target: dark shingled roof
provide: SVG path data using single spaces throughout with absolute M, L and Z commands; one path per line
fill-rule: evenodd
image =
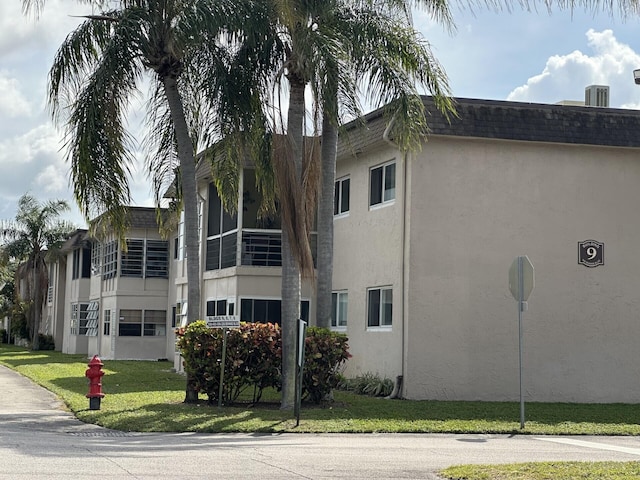
M 632 147 L 640 147 L 640 110 L 595 107 L 540 104 L 459 98 L 455 100 L 459 118 L 452 118 L 450 123 L 437 111 L 431 98 L 426 96 L 422 98 L 429 112 L 427 119 L 431 135 L 439 135 L 523 141 L 607 146 Z M 347 133 L 340 143 L 338 155 L 361 151 L 368 146 L 381 141 L 386 125 L 386 120 L 382 115 L 382 108 L 366 115 L 367 125 L 361 129 L 356 122 L 346 125 Z
M 156 213 L 156 209 L 153 207 L 137 207 L 129 206 L 129 216 L 130 226 L 133 228 L 146 228 L 157 229 L 158 227 Z M 163 208 L 163 214 L 165 211 Z
M 67 239 L 60 248 L 61 252 L 66 253 L 71 251 L 85 246 L 89 240 L 88 231 L 85 229 L 77 229 L 69 235 Z

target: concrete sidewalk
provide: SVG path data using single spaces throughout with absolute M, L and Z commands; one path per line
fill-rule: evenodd
M 60 401 L 56 395 L 25 377 L 4 366 L 0 365 L 0 421 L 4 427 L 10 426 L 23 429 L 44 430 L 51 432 L 86 432 L 102 430 L 99 426 L 83 423 L 67 410 L 64 403 Z

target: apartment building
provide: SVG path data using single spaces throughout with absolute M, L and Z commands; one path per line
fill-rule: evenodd
M 620 109 L 457 99 L 458 118 L 444 119 L 436 111 L 430 98 L 425 97 L 431 132 L 419 151 L 403 155 L 388 134 L 388 122 L 380 110 L 367 115 L 367 125 L 347 124 L 339 145 L 334 215 L 334 316 L 331 328 L 347 333 L 352 356 L 344 373 L 349 376 L 372 372 L 390 378 L 403 377 L 402 396 L 412 399 L 486 400 L 517 400 L 519 391 L 518 311 L 508 285 L 508 270 L 515 256 L 528 255 L 535 267 L 535 287 L 523 316 L 523 384 L 526 401 L 607 402 L 640 402 L 640 364 L 634 339 L 640 335 L 640 293 L 638 245 L 640 224 L 635 221 L 640 199 L 640 112 Z M 167 241 L 158 235 L 154 209 L 131 209 L 133 220 L 125 253 L 113 237 L 91 245 L 91 278 L 83 278 L 87 247 L 79 237 L 69 245 L 65 282 L 63 351 L 96 353 L 105 358 L 176 358 L 173 329 L 186 314 L 186 273 L 182 222 Z M 260 198 L 250 164 L 241 173 L 237 214 L 225 213 L 207 165 L 198 166 L 202 316 L 239 315 L 242 321 L 280 321 L 280 226 L 277 218 L 257 220 Z M 313 322 L 315 311 L 314 285 L 305 284 L 302 293 L 302 314 Z M 82 259 L 75 278 L 74 258 Z

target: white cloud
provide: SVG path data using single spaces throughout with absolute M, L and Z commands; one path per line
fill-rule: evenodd
M 640 55 L 629 46 L 618 41 L 611 30 L 607 29 L 600 32 L 590 29 L 586 33 L 588 47 L 592 50 L 588 54 L 578 50 L 565 54 L 557 54 L 549 57 L 542 72 L 529 78 L 526 83 L 512 90 L 507 99 L 512 101 L 543 102 L 553 103 L 563 100 L 583 100 L 584 87 L 595 84 L 611 86 L 611 106 L 631 108 L 638 103 L 637 99 L 640 93 L 633 81 L 632 71 L 640 66 Z
M 0 115 L 10 118 L 14 118 L 18 117 L 31 115 L 32 109 L 30 104 L 21 91 L 19 81 L 14 78 L 10 78 L 6 72 L 0 71 Z

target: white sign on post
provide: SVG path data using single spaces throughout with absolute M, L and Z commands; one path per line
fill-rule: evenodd
M 513 261 L 509 270 L 509 288 L 515 300 L 523 302 L 527 301 L 535 285 L 534 272 L 534 268 L 527 255 L 516 257 Z
M 527 301 L 534 287 L 535 282 L 534 277 L 534 267 L 529 259 L 526 255 L 516 257 L 512 263 L 509 272 L 509 288 L 513 296 L 518 303 L 518 320 L 519 342 L 519 379 L 520 401 L 520 428 L 524 430 L 525 424 L 525 415 L 523 391 L 523 361 L 522 346 L 523 342 L 522 321 L 522 314 L 527 308 Z
M 238 316 L 209 316 L 206 321 L 207 327 L 210 328 L 240 328 L 240 321 Z

